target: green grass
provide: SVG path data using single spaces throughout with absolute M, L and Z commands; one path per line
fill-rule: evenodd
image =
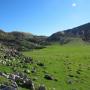
M 4 65 L 0 64 L 0 71 L 2 72 L 11 73 L 12 71 L 12 69 L 11 68 Z
M 45 66 L 47 67 L 43 69 L 40 67 L 37 68 L 37 73 L 35 74 L 30 74 L 31 77 L 37 77 L 38 79 L 37 81 L 36 79 L 36 84 L 45 84 L 47 88 L 47 90 L 53 90 L 54 87 L 55 89 L 56 90 L 90 90 L 90 46 L 89 44 L 79 43 L 80 44 L 74 43 L 70 43 L 72 44 L 68 44 L 60 46 L 59 44 L 56 44 L 49 46 L 48 47 L 43 49 L 30 51 L 24 52 L 23 51 L 24 55 L 28 56 L 33 57 L 34 60 L 38 60 L 39 61 L 44 62 Z M 45 80 L 44 77 L 44 72 L 42 71 L 45 71 L 49 73 L 59 81 L 55 81 L 51 80 L 53 81 Z M 70 79 L 72 82 L 71 84 L 67 83 Z M 68 75 L 73 75 L 73 77 L 69 77 Z M 77 73 L 80 72 L 80 74 Z

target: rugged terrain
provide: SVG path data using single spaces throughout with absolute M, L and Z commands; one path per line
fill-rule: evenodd
M 17 89 L 22 90 L 22 89 L 29 90 L 37 90 L 35 89 L 39 90 L 40 87 L 46 88 L 40 84 L 36 84 L 35 82 L 37 79 L 38 78 L 33 75 L 36 75 L 36 72 L 39 73 L 39 69 L 41 68 L 41 70 L 44 70 L 44 63 L 41 62 L 37 60 L 37 61 L 34 60 L 30 57 L 26 57 L 21 53 L 17 51 L 17 50 L 13 48 L 14 49 L 10 48 L 6 47 L 7 46 L 0 45 L 0 90 L 19 90 Z
M 1 30 L 0 31 L 0 90 L 90 90 L 90 64 L 89 66 L 90 60 L 90 23 L 88 23 L 77 27 L 75 27 L 75 28 L 63 31 L 57 32 L 48 37 L 44 36 L 37 36 L 29 33 L 19 32 L 5 32 Z

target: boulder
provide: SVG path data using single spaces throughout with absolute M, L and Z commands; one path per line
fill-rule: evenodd
M 23 85 L 25 86 L 25 87 L 30 89 L 31 90 L 35 90 L 34 84 L 32 80 L 28 79 L 26 80 L 25 81 Z
M 32 63 L 33 59 L 30 57 L 24 57 L 24 62 L 27 63 Z
M 19 89 L 12 86 L 2 85 L 1 85 L 0 86 L 0 90 L 17 90 Z

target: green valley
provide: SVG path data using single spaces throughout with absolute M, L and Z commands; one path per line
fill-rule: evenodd
M 34 60 L 42 62 L 46 65 L 45 66 L 44 70 L 40 69 L 37 74 L 38 75 L 34 75 L 39 79 L 35 81 L 37 82 L 35 83 L 41 84 L 45 84 L 47 88 L 47 90 L 90 90 L 90 45 L 88 44 L 83 43 L 83 45 L 81 41 L 81 43 L 71 43 L 64 45 L 54 44 L 50 46 L 46 46 L 48 47 L 40 50 L 36 50 L 24 52 L 24 55 L 29 56 L 31 56 Z M 44 78 L 44 74 L 46 73 L 50 74 L 56 79 L 57 79 L 56 81 L 52 80 L 47 80 Z

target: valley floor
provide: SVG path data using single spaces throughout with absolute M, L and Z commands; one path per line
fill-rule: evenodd
M 37 68 L 36 73 L 36 74 L 29 75 L 34 78 L 36 77 L 38 79 L 34 82 L 37 84 L 44 84 L 47 88 L 47 90 L 90 90 L 90 45 L 86 44 L 72 44 L 62 45 L 62 46 L 58 44 L 53 44 L 55 45 L 48 46 L 48 47 L 43 49 L 30 51 L 24 52 L 23 51 L 24 55 L 32 57 L 35 61 L 39 61 L 45 64 L 45 67 L 44 68 L 42 67 Z M 46 80 L 44 77 L 45 73 L 48 73 L 49 74 L 57 80 Z

